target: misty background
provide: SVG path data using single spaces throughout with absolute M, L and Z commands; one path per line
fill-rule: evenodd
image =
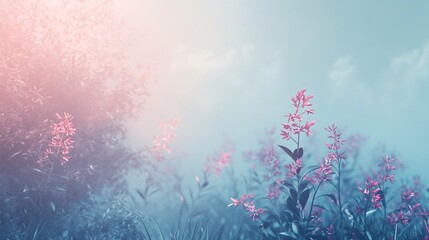
M 263 136 L 265 130 L 275 127 L 280 142 L 281 123 L 285 121 L 284 115 L 292 110 L 290 99 L 298 90 L 306 88 L 308 93 L 314 95 L 313 105 L 316 112 L 314 134 L 322 145 L 327 135 L 323 128 L 334 122 L 348 134 L 357 133 L 369 138 L 364 146 L 370 151 L 382 145 L 386 145 L 386 153 L 394 152 L 405 166 L 407 175 L 419 174 L 427 181 L 427 143 L 429 115 L 427 104 L 429 100 L 429 32 L 426 25 L 429 21 L 429 3 L 393 1 L 385 2 L 362 1 L 350 2 L 329 1 L 317 2 L 239 0 L 235 1 L 162 1 L 128 0 L 117 2 L 118 10 L 132 27 L 135 35 L 142 36 L 141 48 L 129 49 L 137 60 L 145 61 L 153 70 L 146 107 L 142 114 L 128 124 L 130 145 L 139 148 L 151 141 L 158 132 L 158 123 L 172 119 L 179 119 L 176 131 L 177 137 L 172 144 L 176 159 L 190 168 L 201 169 L 206 158 L 219 151 L 225 144 L 234 143 L 236 151 L 233 158 L 240 158 L 242 152 L 256 147 L 258 138 Z

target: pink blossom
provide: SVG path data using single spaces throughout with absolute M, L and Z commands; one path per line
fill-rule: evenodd
M 312 135 L 313 132 L 312 131 L 310 128 L 315 124 L 315 121 L 314 120 L 310 122 L 307 121 L 305 125 L 302 127 L 301 132 L 305 132 L 307 135 L 308 136 Z
M 285 168 L 289 170 L 288 171 L 286 175 L 286 177 L 290 179 L 297 175 L 302 168 L 302 161 L 301 159 L 297 159 L 296 162 L 293 162 L 289 164 L 285 165 Z
M 323 213 L 323 209 L 318 207 L 315 207 L 314 210 L 311 215 L 311 219 L 310 222 L 316 224 L 316 225 L 322 223 L 323 221 L 322 215 Z
M 164 154 L 169 154 L 171 153 L 171 149 L 170 145 L 172 141 L 176 138 L 176 136 L 173 132 L 177 125 L 177 120 L 171 120 L 166 122 L 162 122 L 159 127 L 160 131 L 160 135 L 156 136 L 153 140 L 153 145 L 150 150 L 150 151 L 155 160 L 161 161 L 165 159 Z
M 287 123 L 283 123 L 283 129 L 280 134 L 284 137 L 282 138 L 288 140 L 294 135 L 298 135 L 301 133 L 306 133 L 307 137 L 313 133 L 311 128 L 315 123 L 315 121 L 307 121 L 303 126 L 302 123 L 303 119 L 303 115 L 307 114 L 308 115 L 314 114 L 314 110 L 307 108 L 313 105 L 309 102 L 314 96 L 305 96 L 305 89 L 304 89 L 297 92 L 295 96 L 291 98 L 294 108 L 295 106 L 295 111 L 284 116 L 287 118 Z
M 218 176 L 220 176 L 220 174 L 225 167 L 229 165 L 232 159 L 232 150 L 228 150 L 230 151 L 222 152 L 217 156 L 211 158 L 207 158 L 206 164 L 204 166 L 204 171 L 207 173 L 214 173 Z
M 368 201 L 371 200 L 373 208 L 377 209 L 381 207 L 381 200 L 382 202 L 381 193 L 381 189 L 380 189 L 378 181 L 374 180 L 369 177 L 367 177 L 364 188 L 360 187 L 358 187 L 359 191 L 364 195 L 364 201 Z
M 259 220 L 259 216 L 264 213 L 264 210 L 260 208 L 256 208 L 254 201 L 252 200 L 253 198 L 253 194 L 251 193 L 247 194 L 249 195 L 244 194 L 242 195 L 241 200 L 239 200 L 235 198 L 231 198 L 232 203 L 229 204 L 228 207 L 242 205 L 247 212 L 250 212 L 250 216 L 252 219 L 252 221 L 256 221 Z
M 393 183 L 395 176 L 391 173 L 396 170 L 396 168 L 393 164 L 395 161 L 395 159 L 386 155 L 383 159 L 383 163 L 378 165 L 379 167 L 380 174 L 379 177 L 380 179 L 383 183 L 389 181 L 392 183 Z
M 72 120 L 73 119 L 72 115 L 68 113 L 64 113 L 62 116 L 56 112 L 57 122 L 52 123 L 51 128 L 51 139 L 49 143 L 47 148 L 45 149 L 43 157 L 39 160 L 39 164 L 44 164 L 51 156 L 55 156 L 59 158 L 60 164 L 62 165 L 69 161 L 70 157 L 69 155 L 72 148 L 74 148 L 73 144 L 74 142 L 71 137 L 76 134 L 76 129 Z
M 328 139 L 329 138 L 333 139 L 333 142 L 324 144 L 327 146 L 328 150 L 332 150 L 332 152 L 329 152 L 325 158 L 325 162 L 330 162 L 335 161 L 339 163 L 341 160 L 345 159 L 345 152 L 341 152 L 339 151 L 344 142 L 341 138 L 342 133 L 338 131 L 337 126 L 334 124 L 325 128 L 329 133 Z
M 275 199 L 279 198 L 281 189 L 280 189 L 279 185 L 275 182 L 274 183 L 270 185 L 269 190 L 267 197 L 268 199 L 277 198 Z
M 416 197 L 416 193 L 413 190 L 406 187 L 404 187 L 401 193 L 401 198 L 405 203 L 409 203 Z
M 396 223 L 408 224 L 408 223 L 410 219 L 410 212 L 401 210 L 396 214 L 395 212 L 390 213 L 388 217 L 387 218 L 388 222 L 393 225 L 398 224 Z

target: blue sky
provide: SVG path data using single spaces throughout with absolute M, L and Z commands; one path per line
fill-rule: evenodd
M 174 118 L 180 119 L 177 131 L 178 136 L 175 148 L 185 152 L 189 161 L 203 163 L 206 157 L 219 150 L 226 140 L 234 142 L 238 151 L 255 147 L 263 131 L 274 126 L 281 127 L 283 116 L 293 109 L 289 98 L 298 90 L 304 88 L 315 95 L 313 102 L 316 113 L 314 117 L 316 121 L 315 133 L 323 137 L 323 127 L 333 122 L 350 133 L 359 133 L 370 138 L 369 147 L 384 143 L 388 149 L 397 153 L 408 168 L 408 172 L 424 175 L 429 166 L 426 153 L 429 117 L 429 93 L 429 1 L 269 1 L 252 0 L 224 1 L 166 1 L 126 0 L 118 3 L 121 11 L 137 32 L 142 34 L 141 48 L 132 50 L 135 57 L 154 67 L 157 77 L 155 82 L 151 83 L 147 108 L 138 120 L 130 122 L 130 139 L 136 147 L 151 140 L 156 133 L 158 122 Z

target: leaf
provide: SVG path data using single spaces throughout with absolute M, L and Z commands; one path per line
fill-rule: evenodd
M 55 212 L 55 204 L 51 201 L 49 201 L 50 206 L 53 212 Z
M 31 169 L 37 172 L 42 173 L 42 170 L 35 168 L 33 168 Z
M 286 232 L 280 232 L 279 235 L 284 236 L 295 239 L 297 239 L 294 235 Z
M 298 198 L 298 193 L 294 188 L 290 188 L 290 195 L 291 197 L 295 202 Z
M 295 189 L 295 188 L 292 183 L 286 180 L 285 182 L 284 180 L 282 184 L 287 187 L 291 189 Z
M 315 204 L 312 206 L 319 208 L 323 209 L 323 210 L 327 211 L 328 210 L 324 207 L 320 205 Z
M 377 209 L 374 209 L 367 211 L 366 214 L 367 217 L 371 215 L 375 212 L 377 211 Z
M 288 197 L 287 200 L 287 205 L 289 209 L 294 215 L 295 216 L 299 216 L 299 209 L 298 211 L 296 200 L 295 201 L 290 197 Z
M 320 195 L 316 198 L 323 197 L 329 197 L 337 206 L 337 203 L 336 198 L 334 194 L 323 194 L 321 195 Z
M 146 196 L 145 198 L 145 194 L 141 191 L 142 190 L 136 189 L 136 191 L 143 200 L 145 200 Z
M 307 189 L 303 192 L 302 192 L 299 198 L 299 201 L 303 209 L 304 209 L 305 206 L 309 198 L 310 193 L 310 189 Z
M 298 191 L 302 192 L 307 186 L 308 186 L 309 182 L 308 180 L 304 180 L 299 184 Z
M 299 148 L 294 150 L 293 154 L 293 158 L 295 161 L 301 158 L 302 158 L 304 152 L 302 147 Z
M 20 154 L 22 151 L 21 150 L 11 155 L 8 159 L 9 160 Z
M 378 192 L 380 196 L 382 203 L 384 209 L 386 209 L 386 201 L 384 191 L 380 190 Z
M 281 149 L 287 153 L 293 160 L 295 160 L 294 157 L 294 155 L 291 150 L 284 146 L 280 145 L 278 145 Z
M 300 233 L 298 226 L 295 222 L 292 222 L 291 225 L 292 231 L 297 235 L 299 235 L 299 231 Z

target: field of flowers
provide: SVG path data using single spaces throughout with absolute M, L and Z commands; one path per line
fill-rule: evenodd
M 372 240 L 429 239 L 428 189 L 417 176 L 407 179 L 401 177 L 402 162 L 394 154 L 382 150 L 373 154 L 370 168 L 360 165 L 365 138 L 357 134 L 344 133 L 343 128 L 334 123 L 325 127 L 325 133 L 313 133 L 313 126 L 318 123 L 312 103 L 318 99 L 303 89 L 284 101 L 285 118 L 276 120 L 279 124 L 255 142 L 259 142 L 259 148 L 240 153 L 230 144 L 208 155 L 195 176 L 172 160 L 172 143 L 176 140 L 175 131 L 179 121 L 172 120 L 160 124 L 159 134 L 137 151 L 127 143 L 126 121 L 144 108 L 150 71 L 130 66 L 122 48 L 123 26 L 113 18 L 108 4 L 100 5 L 92 1 L 62 1 L 54 4 L 37 1 L 0 1 L 0 195 L 0 239 L 15 240 L 57 239 L 65 240 L 80 239 L 171 239 L 176 240 L 211 239 L 363 239 Z M 130 175 L 138 175 L 138 187 L 130 187 Z M 324 143 L 319 145 L 308 140 L 316 137 Z M 283 140 L 275 141 L 279 135 Z M 238 168 L 234 162 L 241 162 Z

